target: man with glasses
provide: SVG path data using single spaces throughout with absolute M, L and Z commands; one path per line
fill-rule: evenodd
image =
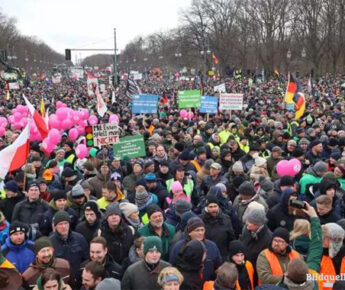
M 273 232 L 272 241 L 268 248 L 263 250 L 259 255 L 257 261 L 256 266 L 259 279 L 259 284 L 277 284 L 282 280 L 283 276 L 286 271 L 289 261 L 295 258 L 301 258 L 300 254 L 294 250 L 289 246 L 289 232 L 287 229 L 279 227 Z

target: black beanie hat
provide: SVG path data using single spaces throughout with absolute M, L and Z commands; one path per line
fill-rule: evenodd
M 65 211 L 64 210 L 60 210 L 54 215 L 53 220 L 54 227 L 55 226 L 59 223 L 63 221 L 67 221 L 67 222 L 71 223 L 71 218 L 69 214 Z
M 238 193 L 246 196 L 254 196 L 256 194 L 254 186 L 252 182 L 248 181 L 244 181 L 240 186 L 238 191 L 240 192 Z
M 66 192 L 63 190 L 57 190 L 56 193 L 54 193 L 53 197 L 54 201 L 61 199 L 65 199 L 66 201 L 67 197 Z
M 293 177 L 286 175 L 285 175 L 281 177 L 279 184 L 279 186 L 293 186 L 295 185 L 295 181 Z
M 275 229 L 273 233 L 272 240 L 276 237 L 282 238 L 288 245 L 290 241 L 289 238 L 289 231 L 287 229 L 280 227 L 279 227 Z
M 146 210 L 148 217 L 149 219 L 150 217 L 150 216 L 156 212 L 161 212 L 162 214 L 162 209 L 156 204 L 152 204 L 148 206 Z
M 100 213 L 99 210 L 98 204 L 94 201 L 89 201 L 85 203 L 84 206 L 84 213 L 86 209 L 87 210 L 89 210 L 93 211 L 97 216 Z
M 203 227 L 205 228 L 205 225 L 203 221 L 200 217 L 196 216 L 191 218 L 188 221 L 185 229 L 188 234 L 196 229 L 196 228 Z
M 240 240 L 233 240 L 235 241 L 231 241 L 229 245 L 229 252 L 230 262 L 232 258 L 235 254 L 241 253 L 245 254 L 245 248 L 243 244 Z
M 48 247 L 53 247 L 52 243 L 48 237 L 44 236 L 40 238 L 35 241 L 34 249 L 36 256 L 38 252 L 42 249 Z
M 216 195 L 208 193 L 206 196 L 206 206 L 208 206 L 210 204 L 214 203 L 218 205 L 219 203 L 219 202 Z
M 15 221 L 11 223 L 9 230 L 9 234 L 12 235 L 14 233 L 18 232 L 22 232 L 26 235 L 28 230 L 26 226 L 22 223 L 18 221 Z

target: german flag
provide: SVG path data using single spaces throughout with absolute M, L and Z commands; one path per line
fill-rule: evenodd
M 218 64 L 219 62 L 219 60 L 216 56 L 214 52 L 212 52 L 212 58 L 215 64 Z
M 288 83 L 285 95 L 285 103 L 294 103 L 293 99 L 295 95 L 298 91 L 298 84 L 297 82 L 291 73 L 290 73 L 288 77 Z
M 305 110 L 305 106 L 306 106 L 304 94 L 300 92 L 297 92 L 294 97 L 295 107 L 296 111 L 295 116 L 295 120 L 298 120 L 304 114 Z

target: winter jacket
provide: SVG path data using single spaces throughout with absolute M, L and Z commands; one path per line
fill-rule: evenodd
M 67 284 L 66 284 L 62 281 L 60 286 L 59 289 L 60 290 L 72 290 L 72 288 Z M 37 285 L 32 289 L 35 290 L 43 290 L 43 288 L 41 288 Z
M 121 264 L 126 257 L 128 257 L 129 250 L 133 243 L 134 238 L 132 229 L 122 220 L 118 227 L 114 232 L 108 225 L 108 221 L 104 220 L 101 225 L 98 235 L 103 236 L 107 241 L 108 251 L 113 258 L 117 263 Z
M 55 257 L 65 259 L 69 261 L 71 269 L 73 273 L 78 273 L 81 263 L 86 260 L 89 256 L 89 248 L 87 243 L 85 239 L 81 234 L 71 231 L 70 231 L 68 235 L 67 239 L 63 239 L 57 231 L 51 234 L 49 238 L 53 245 L 54 249 L 54 253 Z M 81 277 L 77 277 L 78 280 Z
M 202 242 L 204 242 L 206 249 L 206 259 L 204 262 L 203 276 L 205 281 L 210 280 L 214 280 L 216 277 L 215 271 L 222 263 L 222 259 L 218 248 L 216 244 L 212 241 L 206 239 Z M 178 254 L 184 245 L 185 246 L 190 240 L 191 239 L 185 236 L 184 238 L 176 243 L 170 254 L 169 261 L 172 265 L 176 265 L 176 259 Z
M 75 231 L 83 235 L 87 242 L 89 244 L 92 239 L 97 235 L 97 231 L 99 230 L 101 223 L 100 219 L 98 218 L 93 225 L 91 225 L 85 220 L 82 221 L 77 224 Z
M 71 271 L 69 262 L 67 260 L 58 258 L 54 258 L 50 261 L 52 262 L 47 265 L 44 265 L 38 264 L 36 260 L 34 261 L 22 275 L 24 287 L 25 285 L 27 289 L 29 286 L 30 288 L 35 286 L 38 278 L 46 268 L 52 268 L 58 272 L 66 284 L 70 284 L 71 280 Z
M 102 265 L 104 266 L 105 270 L 105 278 L 114 278 L 120 280 L 122 280 L 121 279 L 123 275 L 123 270 L 121 265 L 114 261 L 113 257 L 108 253 L 105 257 L 105 259 Z M 83 269 L 85 268 L 86 264 L 90 262 L 92 260 L 85 260 L 81 265 L 80 271 L 82 274 Z
M 5 219 L 1 224 L 0 222 L 0 245 L 3 245 L 4 244 L 6 240 L 9 235 L 9 230 L 10 226 L 9 221 L 8 223 Z
M 277 158 L 273 158 L 272 154 L 268 159 L 267 157 L 267 170 L 270 176 L 272 181 L 274 181 L 278 179 L 279 177 L 276 172 L 276 166 L 282 159 L 281 157 Z
M 168 191 L 167 190 L 163 185 L 158 182 L 157 181 L 157 185 L 154 189 L 150 189 L 150 192 L 154 194 L 158 197 L 159 201 L 159 204 L 162 209 L 164 208 L 165 200 L 169 195 Z
M 0 200 L 0 210 L 4 215 L 7 221 L 10 222 L 12 221 L 13 210 L 14 210 L 15 205 L 24 200 L 25 198 L 23 194 L 19 193 L 18 196 L 10 198 L 6 198 L 2 200 Z
M 49 208 L 49 207 L 48 203 L 44 201 L 39 199 L 33 202 L 29 202 L 29 201 L 30 200 L 26 199 L 17 204 L 14 208 L 12 219 L 12 221 L 19 221 L 23 223 L 30 224 L 37 224 L 37 226 L 42 219 L 44 214 Z
M 47 211 L 44 214 L 41 222 L 40 223 L 40 230 L 42 234 L 47 236 L 51 233 L 52 229 L 52 222 L 54 215 L 58 212 L 58 208 L 57 208 L 54 200 L 49 201 L 49 207 Z M 71 229 L 74 230 L 78 222 L 79 217 L 77 213 L 71 208 L 68 207 L 64 209 L 69 215 L 71 219 Z
M 144 176 L 140 175 L 137 176 L 133 173 L 127 176 L 123 179 L 123 184 L 124 188 L 127 192 L 127 196 L 129 194 L 134 194 L 135 192 L 135 190 L 136 182 L 142 178 Z M 132 202 L 134 201 L 129 200 Z
M 197 290 L 202 289 L 203 281 L 201 274 L 202 270 L 202 264 L 203 264 L 202 260 L 204 252 L 203 245 L 198 241 L 195 240 L 188 243 L 179 253 L 176 258 L 176 266 L 183 276 L 184 280 L 180 288 L 182 290 Z
M 108 175 L 102 175 L 101 173 L 97 173 L 97 175 L 91 178 L 86 181 L 88 185 L 89 185 L 91 190 L 91 194 L 97 197 L 98 199 L 102 197 L 102 189 L 110 179 L 110 171 Z
M 171 202 L 169 205 L 168 209 L 166 210 L 164 215 L 165 217 L 165 221 L 166 223 L 171 225 L 175 227 L 180 223 L 180 215 L 179 217 L 176 213 L 174 204 Z
M 78 204 L 80 203 L 75 202 L 71 196 L 71 192 L 68 192 L 67 195 L 67 205 L 68 207 L 73 209 L 77 214 L 77 215 L 79 218 L 83 217 L 84 211 L 84 205 L 89 199 L 86 195 L 85 198 L 85 202 L 82 204 Z
M 10 237 L 9 236 L 6 240 L 5 244 L 2 245 L 1 249 L 2 253 L 6 259 L 8 259 L 12 264 L 16 266 L 16 267 L 20 273 L 23 273 L 35 259 L 34 246 L 34 242 L 29 240 L 24 240 L 23 244 L 19 245 L 15 245 L 10 241 Z
M 160 290 L 161 288 L 157 283 L 159 272 L 160 274 L 161 270 L 171 265 L 163 260 L 160 260 L 157 266 L 152 270 L 149 268 L 144 260 L 142 260 L 135 263 L 128 267 L 128 268 L 124 274 L 121 285 L 121 290 L 141 290 L 145 289 Z
M 201 184 L 200 187 L 200 194 L 202 195 L 206 195 L 212 186 L 215 186 L 216 184 L 221 183 L 228 187 L 228 180 L 224 177 L 220 175 L 218 175 L 215 179 L 210 176 L 211 175 L 206 175 L 203 179 Z
M 248 173 L 250 169 L 251 169 L 255 162 L 255 160 L 248 154 L 247 154 L 242 157 L 241 157 L 239 161 L 242 163 L 243 169 L 245 173 Z
M 219 213 L 214 217 L 204 210 L 201 217 L 204 222 L 206 231 L 205 236 L 208 239 L 214 242 L 217 246 L 224 261 L 228 258 L 229 243 L 236 238 L 235 236 L 230 218 L 226 215 L 219 208 Z
M 235 200 L 234 201 L 233 206 L 237 212 L 238 216 L 239 222 L 242 228 L 243 219 L 243 216 L 248 206 L 251 202 L 255 201 L 259 203 L 264 206 L 266 212 L 268 209 L 268 207 L 263 197 L 262 197 L 258 194 L 254 195 L 250 201 L 250 202 L 245 201 L 243 202 L 240 195 L 236 196 Z
M 319 183 L 321 179 L 313 169 L 314 168 L 310 167 L 306 170 L 306 174 L 301 178 L 299 182 L 300 186 L 300 191 L 301 199 L 305 199 L 307 198 L 306 193 L 307 187 L 313 184 L 318 183 Z
M 160 236 L 160 237 L 162 241 L 162 259 L 167 260 L 168 260 L 169 256 L 169 251 L 170 243 L 175 234 L 175 229 L 172 225 L 165 223 L 163 223 L 163 229 L 162 236 Z M 146 237 L 151 236 L 155 236 L 157 235 L 154 230 L 150 223 L 138 229 L 138 235 Z
M 289 204 L 288 206 L 290 196 L 295 192 L 291 189 L 289 188 L 285 190 L 282 194 L 280 203 L 276 205 L 268 211 L 266 216 L 268 220 L 267 224 L 270 229 L 272 232 L 278 227 L 283 227 L 290 231 L 293 229 L 293 225 L 295 220 L 299 218 L 304 218 L 304 217 L 296 215 L 290 214 L 289 211 Z

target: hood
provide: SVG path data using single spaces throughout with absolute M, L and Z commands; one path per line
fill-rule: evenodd
M 294 194 L 296 192 L 293 189 L 289 188 L 288 188 L 284 190 L 281 195 L 281 198 L 280 202 L 282 206 L 282 208 L 285 212 L 286 214 L 288 210 L 288 203 L 290 196 Z
M 308 280 L 305 282 L 301 284 L 297 284 L 295 283 L 287 277 L 285 275 L 284 279 L 284 283 L 288 288 L 290 290 L 313 290 L 314 288 L 314 281 L 310 280 Z
M 331 179 L 327 178 L 323 178 L 319 184 L 319 186 L 318 188 L 320 192 L 320 195 L 325 195 L 327 190 L 333 187 L 333 188 L 337 189 L 338 188 L 338 184 L 336 180 Z
M 306 169 L 305 173 L 308 174 L 312 175 L 317 177 L 318 176 L 314 169 L 310 166 L 310 167 Z
M 202 267 L 203 264 L 202 259 L 205 251 L 205 247 L 202 242 L 195 240 L 191 240 L 191 241 L 187 243 L 180 253 L 178 255 L 176 261 L 176 263 L 182 271 L 200 271 Z

